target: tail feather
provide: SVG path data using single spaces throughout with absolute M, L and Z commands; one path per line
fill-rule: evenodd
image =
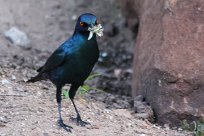
M 43 66 L 38 69 L 37 68 L 37 72 L 41 72 L 43 68 Z
M 39 81 L 44 79 L 42 75 L 40 74 L 36 75 L 38 76 L 33 77 L 27 81 L 25 82 L 33 82 L 31 83 Z

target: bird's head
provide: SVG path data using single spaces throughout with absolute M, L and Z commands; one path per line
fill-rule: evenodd
M 101 24 L 98 23 L 96 16 L 90 13 L 84 13 L 86 14 L 81 14 L 83 15 L 79 16 L 75 29 L 75 32 L 84 33 L 82 34 L 87 34 L 88 36 L 88 40 L 89 40 L 94 36 L 92 35 L 97 34 L 99 36 L 103 36 L 103 29 L 101 25 Z

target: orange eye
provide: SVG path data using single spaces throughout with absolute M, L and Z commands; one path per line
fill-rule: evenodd
M 84 23 L 82 22 L 80 22 L 80 26 L 83 27 L 84 25 Z

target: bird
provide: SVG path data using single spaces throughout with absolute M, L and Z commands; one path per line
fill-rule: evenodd
M 44 65 L 37 70 L 38 74 L 27 81 L 32 83 L 43 80 L 49 80 L 55 85 L 56 89 L 56 99 L 58 107 L 58 115 L 59 113 L 58 125 L 63 128 L 67 131 L 71 132 L 72 127 L 64 123 L 62 118 L 61 111 L 61 105 L 62 97 L 61 99 L 62 88 L 67 84 L 71 84 L 69 91 L 69 97 L 74 107 L 76 114 L 76 118 L 71 118 L 77 122 L 77 126 L 78 125 L 84 126 L 90 123 L 82 120 L 78 110 L 75 104 L 74 99 L 76 93 L 79 87 L 83 85 L 85 81 L 91 72 L 99 57 L 99 50 L 96 36 L 103 36 L 103 30 L 102 26 L 98 22 L 97 18 L 94 14 L 88 13 L 84 13 L 78 17 L 73 35 L 56 49 L 47 60 Z

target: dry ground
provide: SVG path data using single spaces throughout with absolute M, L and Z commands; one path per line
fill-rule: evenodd
M 22 81 L 26 74 L 32 73 L 32 70 L 24 68 L 25 69 L 21 69 L 5 68 L 5 67 L 1 69 L 0 86 L 0 103 L 1 107 L 0 112 L 0 136 L 22 136 L 57 136 L 68 135 L 67 132 L 62 129 L 59 129 L 56 123 L 58 116 L 57 111 L 57 107 L 55 99 L 55 88 L 48 82 L 40 82 L 33 84 L 27 84 Z M 69 135 L 78 136 L 114 136 L 118 135 L 125 136 L 185 136 L 191 135 L 185 132 L 179 132 L 175 130 L 171 130 L 168 128 L 163 128 L 137 118 L 137 115 L 132 114 L 132 112 L 128 103 L 130 98 L 117 96 L 109 94 L 103 92 L 99 93 L 92 92 L 83 96 L 78 95 L 76 99 L 76 103 L 84 120 L 88 121 L 92 124 L 85 127 L 79 127 L 74 123 L 69 120 L 69 116 L 76 116 L 72 105 L 69 99 L 63 99 L 62 109 L 63 113 L 64 121 L 70 125 L 74 128 Z

